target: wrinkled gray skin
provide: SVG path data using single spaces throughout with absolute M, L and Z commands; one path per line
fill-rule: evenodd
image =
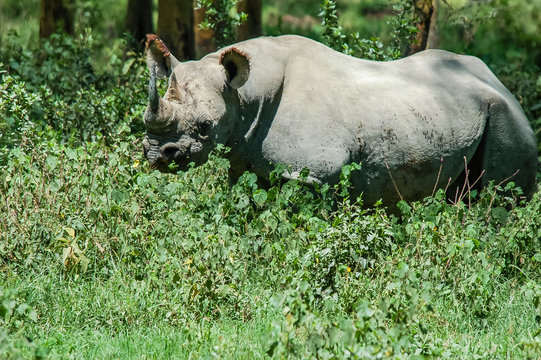
M 533 131 L 517 101 L 480 59 L 439 50 L 429 50 L 397 61 L 377 62 L 358 59 L 341 54 L 317 42 L 299 36 L 261 37 L 236 44 L 220 65 L 220 57 L 229 47 L 200 59 L 167 67 L 164 62 L 149 54 L 148 62 L 152 74 L 170 74 L 168 90 L 163 99 L 158 99 L 151 80 L 151 104 L 144 115 L 147 132 L 144 142 L 145 154 L 151 165 L 163 171 L 173 160 L 183 169 L 188 162 L 203 163 L 216 143 L 231 147 L 230 158 L 233 172 L 238 176 L 248 169 L 266 180 L 275 163 L 290 165 L 293 171 L 283 177 L 295 178 L 304 167 L 310 170 L 309 181 L 334 184 L 338 182 L 341 166 L 360 161 L 363 170 L 352 173 L 353 195 L 363 194 L 364 204 L 372 204 L 379 199 L 390 205 L 400 199 L 417 200 L 431 194 L 438 178 L 438 187 L 445 188 L 451 178 L 450 195 L 464 184 L 465 158 L 468 163 L 470 184 L 484 172 L 478 184 L 485 185 L 491 180 L 499 182 L 519 172 L 511 178 L 529 197 L 534 192 L 537 167 L 537 147 Z

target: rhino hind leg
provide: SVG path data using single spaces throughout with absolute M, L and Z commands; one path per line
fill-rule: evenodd
M 492 179 L 496 184 L 505 183 L 511 181 L 521 188 L 525 196 L 530 199 L 536 189 L 536 176 L 538 168 L 538 159 L 536 139 L 531 127 L 518 102 L 514 99 L 503 98 L 492 102 L 489 108 L 489 114 L 482 142 L 478 151 L 479 155 L 474 164 L 477 172 L 484 171 L 480 183 L 484 188 Z

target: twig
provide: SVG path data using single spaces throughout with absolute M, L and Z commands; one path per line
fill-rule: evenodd
M 443 164 L 443 155 L 440 160 L 440 165 L 437 177 L 436 182 L 433 189 L 432 196 L 435 194 L 441 173 Z
M 447 194 L 447 191 L 450 185 L 451 185 L 452 177 L 449 177 L 448 183 L 447 184 L 444 190 L 445 194 Z
M 517 169 L 517 171 L 507 178 L 503 180 L 499 183 L 498 182 L 497 186 L 501 186 L 502 185 L 506 182 L 508 181 L 519 173 L 520 169 Z
M 465 171 L 464 169 L 465 175 L 465 180 L 462 189 L 458 198 L 458 201 L 462 201 L 464 197 L 464 191 L 466 187 L 466 186 L 469 182 L 468 183 L 469 174 L 467 166 L 467 160 L 465 156 L 462 158 L 464 158 L 465 166 L 464 165 Z
M 399 190 L 394 179 L 392 175 L 386 159 L 387 158 L 384 158 L 384 162 L 395 189 L 397 192 L 401 200 L 404 200 L 402 195 Z

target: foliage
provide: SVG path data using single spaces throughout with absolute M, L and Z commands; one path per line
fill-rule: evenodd
M 419 20 L 418 15 L 415 8 L 417 1 L 413 0 L 397 0 L 393 6 L 396 15 L 389 20 L 392 29 L 390 45 L 388 50 L 390 57 L 395 59 L 407 54 L 407 50 L 411 45 L 413 43 L 418 32 L 418 29 L 416 25 Z
M 19 348 L 21 345 L 30 350 L 34 359 L 44 359 L 47 354 L 47 348 L 34 345 L 31 338 L 22 336 L 26 333 L 38 322 L 38 313 L 27 302 L 24 295 L 16 290 L 0 288 L 0 356 L 4 359 L 23 359 L 24 357 Z M 14 338 L 16 342 L 12 341 Z
M 336 50 L 344 53 L 350 55 L 368 59 L 381 61 L 398 59 L 404 55 L 407 45 L 412 42 L 417 32 L 415 24 L 416 19 L 414 9 L 414 0 L 399 0 L 393 6 L 396 15 L 388 21 L 393 29 L 390 44 L 385 48 L 383 43 L 376 37 L 372 37 L 368 39 L 362 39 L 358 32 L 348 35 L 344 34 L 342 28 L 339 24 L 338 14 L 336 0 L 324 0 L 319 15 L 322 19 L 322 24 L 324 28 L 323 36 L 327 45 Z
M 236 27 L 243 23 L 247 17 L 246 13 L 236 11 L 236 5 L 239 0 L 197 0 L 197 7 L 205 10 L 205 17 L 200 25 L 204 29 L 210 29 L 214 30 L 214 41 L 217 48 L 221 48 L 234 42 L 236 35 Z
M 322 6 L 321 12 L 319 15 L 322 19 L 322 24 L 324 27 L 324 31 L 323 35 L 328 46 L 338 51 L 344 51 L 344 46 L 348 46 L 343 42 L 346 37 L 342 32 L 342 27 L 338 23 L 338 18 L 336 6 L 336 2 L 333 0 L 324 0 Z
M 400 205 L 401 217 L 389 216 L 383 208 L 366 209 L 346 197 L 336 204 L 332 193 L 341 193 L 355 167 L 345 168 L 341 185 L 308 192 L 300 181 L 280 182 L 281 166 L 270 176 L 271 188 L 259 189 L 255 175 L 246 172 L 233 186 L 228 185 L 227 149 L 218 149 L 206 164 L 175 176 L 147 171 L 139 157 L 132 158 L 139 140 L 124 132 L 115 135 L 124 140 L 108 147 L 102 137 L 78 147 L 56 142 L 54 132 L 41 134 L 41 141 L 10 150 L 8 163 L 2 168 L 0 186 L 0 264 L 9 292 L 16 280 L 21 296 L 17 298 L 37 314 L 37 323 L 59 328 L 65 321 L 81 331 L 103 328 L 113 332 L 149 326 L 158 321 L 174 328 L 182 324 L 239 319 L 249 323 L 260 317 L 269 318 L 270 338 L 263 332 L 252 346 L 262 348 L 275 357 L 408 358 L 461 356 L 463 349 L 461 336 L 442 335 L 439 322 L 466 323 L 476 332 L 507 333 L 509 324 L 498 326 L 502 307 L 510 301 L 521 310 L 514 341 L 497 350 L 496 356 L 508 354 L 517 343 L 526 355 L 537 346 L 526 335 L 538 315 L 541 225 L 539 192 L 525 205 L 515 208 L 516 198 L 487 189 L 474 204 L 447 205 L 442 191 L 428 201 Z M 61 351 L 31 320 L 21 333 L 4 334 L 7 342 L 23 353 Z M 31 346 L 18 340 L 22 335 L 41 340 Z M 469 351 L 478 355 L 491 350 L 490 343 Z M 41 279 L 39 290 L 32 284 L 36 276 Z
M 6 114 L 2 125 L 10 130 L 3 135 L 2 145 L 12 145 L 26 131 L 34 126 L 46 125 L 55 129 L 62 138 L 77 142 L 94 138 L 99 134 L 109 135 L 127 124 L 133 129 L 142 129 L 141 122 L 133 117 L 136 112 L 141 114 L 147 94 L 145 85 L 147 74 L 143 58 L 137 54 L 126 50 L 125 42 L 120 41 L 117 51 L 126 53 L 110 57 L 108 73 L 100 74 L 95 71 L 90 56 L 95 41 L 90 31 L 75 38 L 54 34 L 42 43 L 40 49 L 23 49 L 15 32 L 8 37 L 3 53 L 7 75 L 3 75 L 7 80 L 2 85 L 2 113 Z M 25 79 L 24 88 L 22 83 L 13 79 Z M 126 97 L 131 98 L 132 102 L 125 101 Z
M 33 129 L 34 125 L 31 119 L 31 114 L 34 104 L 40 100 L 39 95 L 27 91 L 24 82 L 18 80 L 3 70 L 3 64 L 0 63 L 0 150 L 2 155 L 5 155 L 6 148 L 18 145 L 21 140 L 22 134 Z

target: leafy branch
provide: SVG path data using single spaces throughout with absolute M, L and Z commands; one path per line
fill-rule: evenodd
M 240 25 L 247 19 L 247 15 L 243 12 L 238 13 L 236 7 L 239 0 L 197 0 L 197 9 L 205 9 L 205 16 L 200 25 L 202 29 L 209 29 L 214 31 L 214 39 L 215 45 L 219 48 L 229 45 L 235 41 L 236 33 L 236 28 Z

